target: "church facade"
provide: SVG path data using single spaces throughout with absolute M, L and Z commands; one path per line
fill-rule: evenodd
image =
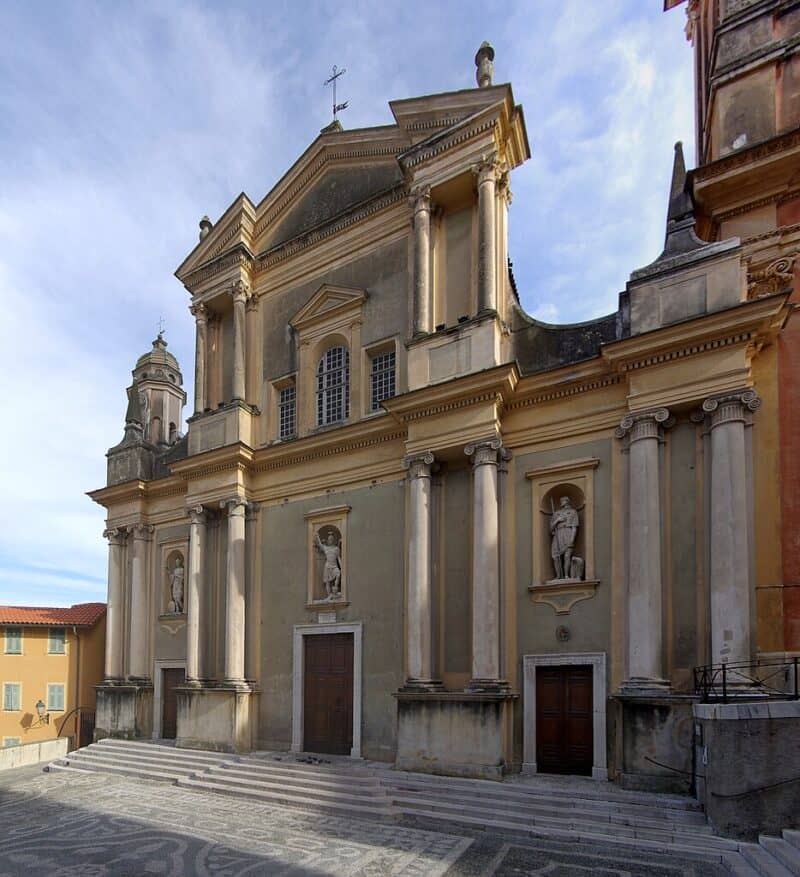
M 511 173 L 531 156 L 524 115 L 509 85 L 492 84 L 494 50 L 485 43 L 476 54 L 476 88 L 390 102 L 394 124 L 351 131 L 329 125 L 259 203 L 241 194 L 215 223 L 202 219 L 199 242 L 175 272 L 189 293 L 196 326 L 194 408 L 182 437 L 183 378 L 161 335 L 134 368 L 123 441 L 108 453 L 108 484 L 90 495 L 108 510 L 109 568 L 106 679 L 98 689 L 97 736 L 174 737 L 180 746 L 240 751 L 271 749 L 350 755 L 438 773 L 499 778 L 510 771 L 575 773 L 664 788 L 691 759 L 693 669 L 791 651 L 783 609 L 781 510 L 781 346 L 791 309 L 791 282 L 758 285 L 745 242 L 718 223 L 701 227 L 706 215 L 676 146 L 664 251 L 652 264 L 633 270 L 616 312 L 583 324 L 556 326 L 533 320 L 521 307 L 507 249 Z

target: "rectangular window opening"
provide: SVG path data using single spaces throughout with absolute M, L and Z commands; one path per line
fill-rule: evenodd
M 66 654 L 66 632 L 65 628 L 50 628 L 48 642 L 48 654 Z
M 21 708 L 21 683 L 4 683 L 3 688 L 3 709 L 6 711 L 19 711 Z
M 48 684 L 47 689 L 47 707 L 48 711 L 64 711 L 64 702 L 65 696 L 64 691 L 65 687 L 62 682 L 57 684 Z
M 374 355 L 371 360 L 371 411 L 380 410 L 382 401 L 395 396 L 396 376 L 396 358 L 394 350 Z
M 22 654 L 22 627 L 7 627 L 5 630 L 5 654 Z
M 279 392 L 279 439 L 290 439 L 296 435 L 296 388 L 293 384 L 282 388 Z

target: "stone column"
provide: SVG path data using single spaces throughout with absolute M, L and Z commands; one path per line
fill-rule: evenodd
M 123 655 L 124 639 L 123 622 L 124 618 L 123 601 L 123 557 L 126 534 L 123 529 L 111 528 L 106 530 L 103 535 L 108 539 L 109 547 L 108 574 L 108 589 L 106 623 L 105 660 L 105 680 L 109 682 L 123 680 Z
M 225 682 L 232 685 L 242 685 L 244 681 L 245 643 L 245 566 L 246 562 L 245 541 L 245 521 L 246 501 L 241 497 L 236 497 L 221 503 L 221 507 L 228 509 L 228 535 L 226 581 L 226 621 L 224 666 Z
M 150 677 L 148 661 L 148 597 L 149 593 L 148 568 L 148 546 L 154 529 L 152 525 L 137 522 L 132 528 L 133 543 L 132 548 L 130 619 L 130 657 L 129 661 L 130 679 L 145 680 Z
M 245 523 L 246 543 L 246 577 L 245 602 L 246 620 L 245 661 L 245 676 L 248 681 L 258 680 L 260 659 L 260 595 L 256 548 L 258 540 L 257 531 L 259 503 L 248 503 L 246 507 Z
M 492 155 L 473 169 L 477 177 L 478 199 L 478 314 L 497 311 L 496 248 L 496 187 L 500 165 Z
M 468 687 L 473 690 L 494 690 L 506 685 L 500 680 L 500 599 L 498 473 L 499 453 L 503 445 L 499 437 L 467 445 L 464 452 L 472 459 L 473 471 L 472 601 L 472 678 Z
M 441 683 L 434 679 L 431 620 L 431 593 L 432 585 L 431 552 L 431 475 L 434 457 L 431 452 L 408 456 L 404 461 L 408 474 L 410 495 L 407 582 L 407 652 L 408 674 L 406 687 L 429 689 L 441 687 Z
M 206 677 L 202 659 L 200 639 L 201 626 L 208 620 L 203 617 L 203 572 L 205 560 L 206 525 L 206 511 L 202 505 L 189 509 L 190 525 L 186 605 L 187 620 L 186 633 L 186 679 L 191 684 L 196 684 Z
M 745 434 L 746 417 L 760 406 L 761 401 L 754 389 L 748 389 L 732 394 L 704 400 L 702 408 L 710 417 L 711 462 L 709 547 L 710 561 L 711 663 L 749 662 L 751 658 L 750 627 L 750 566 L 747 477 L 747 458 Z
M 416 337 L 430 333 L 432 328 L 432 312 L 430 273 L 430 227 L 431 211 L 430 188 L 426 186 L 413 190 L 410 200 L 413 212 L 414 240 L 414 294 L 413 335 Z
M 196 323 L 196 347 L 195 370 L 195 401 L 194 414 L 201 414 L 207 406 L 206 377 L 207 337 L 207 311 L 205 305 L 201 303 L 190 306 L 190 311 L 194 315 Z
M 233 400 L 238 401 L 245 401 L 246 395 L 245 375 L 246 371 L 245 365 L 246 357 L 246 328 L 245 324 L 246 316 L 246 303 L 248 295 L 247 286 L 241 281 L 237 281 L 233 286 L 231 292 L 233 300 L 233 321 L 234 325 L 233 338 Z
M 629 435 L 629 479 L 628 538 L 629 567 L 628 598 L 628 678 L 622 688 L 642 691 L 654 689 L 662 690 L 670 686 L 663 677 L 661 505 L 660 486 L 659 447 L 662 425 L 666 425 L 671 415 L 666 408 L 660 409 L 629 415 L 623 419 L 617 433 L 619 438 Z
M 259 298 L 251 291 L 247 298 L 246 305 L 246 331 L 245 354 L 252 360 L 256 354 L 258 338 L 258 328 L 257 323 Z M 257 382 L 259 372 L 258 368 L 253 368 L 253 362 L 245 366 L 245 401 L 252 405 L 256 405 L 259 398 L 259 390 Z

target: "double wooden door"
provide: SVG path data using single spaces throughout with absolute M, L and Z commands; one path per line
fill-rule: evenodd
M 349 755 L 352 749 L 353 731 L 353 634 L 317 634 L 304 637 L 304 750 L 312 752 Z
M 593 697 L 592 666 L 571 666 L 538 667 L 536 671 L 536 763 L 538 772 L 565 774 L 591 775 L 593 750 Z
M 165 739 L 175 739 L 177 735 L 177 702 L 176 687 L 183 685 L 185 681 L 185 670 L 181 668 L 162 669 L 162 725 L 161 736 Z

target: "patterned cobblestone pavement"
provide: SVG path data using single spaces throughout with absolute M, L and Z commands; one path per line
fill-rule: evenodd
M 138 877 L 142 875 L 232 877 L 247 875 L 382 877 L 494 877 L 593 875 L 604 877 L 719 877 L 727 873 L 721 866 L 625 852 L 614 848 L 596 848 L 543 841 L 529 843 L 461 830 L 353 819 L 286 808 L 123 777 L 98 774 L 47 774 L 26 768 L 0 775 L 0 877 L 17 877 L 22 874 L 45 874 L 49 877 Z

